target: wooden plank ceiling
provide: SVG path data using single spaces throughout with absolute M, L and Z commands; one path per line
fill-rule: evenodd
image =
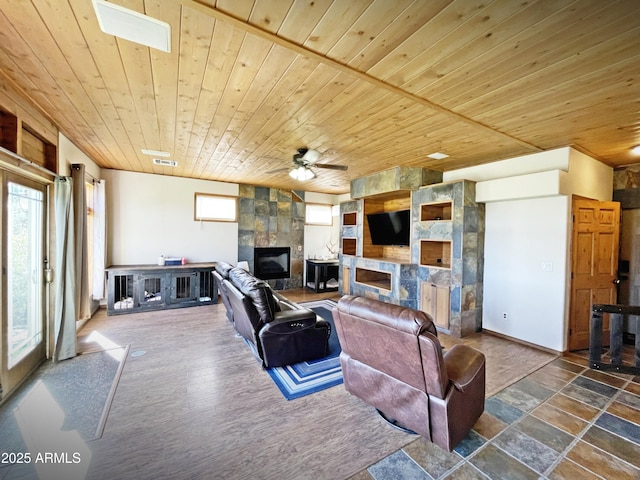
M 607 1 L 595 0 L 217 0 L 112 0 L 118 4 L 167 22 L 172 26 L 172 50 L 169 54 L 104 34 L 99 28 L 91 0 L 0 0 L 0 67 L 2 74 L 39 106 L 71 141 L 102 167 L 151 173 L 335 193 L 348 192 L 349 180 L 398 165 L 421 166 L 443 171 L 569 145 L 614 166 L 639 162 L 628 151 L 640 141 L 640 2 L 636 0 Z M 286 175 L 298 147 L 314 148 L 323 154 L 319 162 L 349 166 L 348 172 L 318 169 L 316 178 L 303 184 Z M 141 148 L 169 151 L 179 167 L 156 167 Z M 450 155 L 446 160 L 432 160 L 425 155 L 438 151 Z

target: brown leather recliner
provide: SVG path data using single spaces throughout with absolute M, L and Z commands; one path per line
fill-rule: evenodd
M 468 433 L 484 410 L 485 388 L 485 356 L 467 345 L 456 345 L 443 354 L 433 322 L 427 313 L 400 306 L 354 296 L 343 296 L 332 312 L 342 350 L 340 357 L 346 390 L 379 410 L 384 416 L 396 420 L 400 425 L 417 433 L 448 451 L 452 451 Z

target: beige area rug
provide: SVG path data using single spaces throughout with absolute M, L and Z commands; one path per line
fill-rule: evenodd
M 86 442 L 101 437 L 124 364 L 129 350 L 128 346 L 120 346 L 89 353 L 84 353 L 70 359 L 55 363 L 46 361 L 23 386 L 0 409 L 0 451 L 55 451 L 48 447 L 60 446 L 63 441 L 73 438 L 79 442 Z M 23 450 L 15 450 L 19 446 Z

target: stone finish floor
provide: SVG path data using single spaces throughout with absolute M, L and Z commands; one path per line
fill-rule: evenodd
M 588 368 L 588 362 L 584 355 L 570 355 L 555 360 L 526 377 L 487 399 L 484 413 L 465 440 L 451 454 L 420 438 L 355 475 L 350 480 L 433 479 L 578 479 L 640 479 L 640 376 L 597 371 Z

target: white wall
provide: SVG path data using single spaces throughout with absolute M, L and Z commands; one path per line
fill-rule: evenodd
M 570 146 L 543 152 L 521 156 L 514 159 L 509 159 L 497 161 L 473 167 L 464 168 L 443 173 L 443 181 L 451 181 L 467 179 L 472 179 L 477 182 L 482 182 L 495 179 L 509 178 L 524 175 L 554 170 L 563 170 L 568 171 L 569 167 L 569 156 Z
M 195 192 L 237 196 L 240 190 L 237 184 L 104 169 L 101 176 L 106 180 L 107 196 L 108 238 L 108 264 L 116 265 L 143 264 L 156 263 L 159 255 L 185 257 L 190 262 L 197 262 L 223 260 L 235 265 L 238 259 L 238 224 L 229 222 L 194 222 L 194 196 Z M 326 245 L 332 241 L 338 244 L 339 232 L 339 218 L 335 217 L 333 226 L 305 226 L 304 257 L 330 255 Z M 338 196 L 305 191 L 305 202 L 336 205 Z
M 567 258 L 567 220 L 569 200 L 565 195 L 545 198 L 486 203 L 484 292 L 483 305 L 483 328 L 558 351 L 564 350 L 565 285 Z
M 563 176 L 561 184 L 561 193 L 568 195 L 577 195 L 602 201 L 611 201 L 613 197 L 613 168 L 606 165 L 584 154 L 573 149 L 569 149 L 570 167 L 567 175 Z
M 339 246 L 340 221 L 339 216 L 334 216 L 332 226 L 327 226 L 305 225 L 304 246 L 304 254 L 305 258 L 314 257 L 325 257 L 331 254 L 327 245 L 333 245 L 336 252 Z M 340 201 L 336 195 L 313 192 L 305 192 L 305 202 L 310 203 L 338 205 Z
M 444 173 L 444 181 L 466 179 L 478 182 L 476 189 L 476 201 L 486 203 L 484 289 L 483 306 L 483 328 L 557 351 L 564 351 L 567 347 L 570 283 L 571 201 L 574 194 L 598 200 L 611 200 L 613 188 L 613 169 L 569 147 L 558 149 Z
M 61 176 L 70 176 L 71 168 L 71 164 L 85 164 L 85 173 L 98 180 L 101 179 L 101 171 L 100 167 L 69 140 L 63 134 L 59 133 L 58 146 L 58 171 Z
M 105 169 L 101 172 L 106 181 L 107 198 L 108 238 L 107 263 L 112 265 L 155 264 L 159 255 L 185 257 L 190 263 L 223 260 L 233 264 L 237 263 L 238 224 L 230 222 L 198 222 L 194 220 L 194 196 L 195 192 L 228 195 L 238 195 L 238 185 L 227 183 Z

